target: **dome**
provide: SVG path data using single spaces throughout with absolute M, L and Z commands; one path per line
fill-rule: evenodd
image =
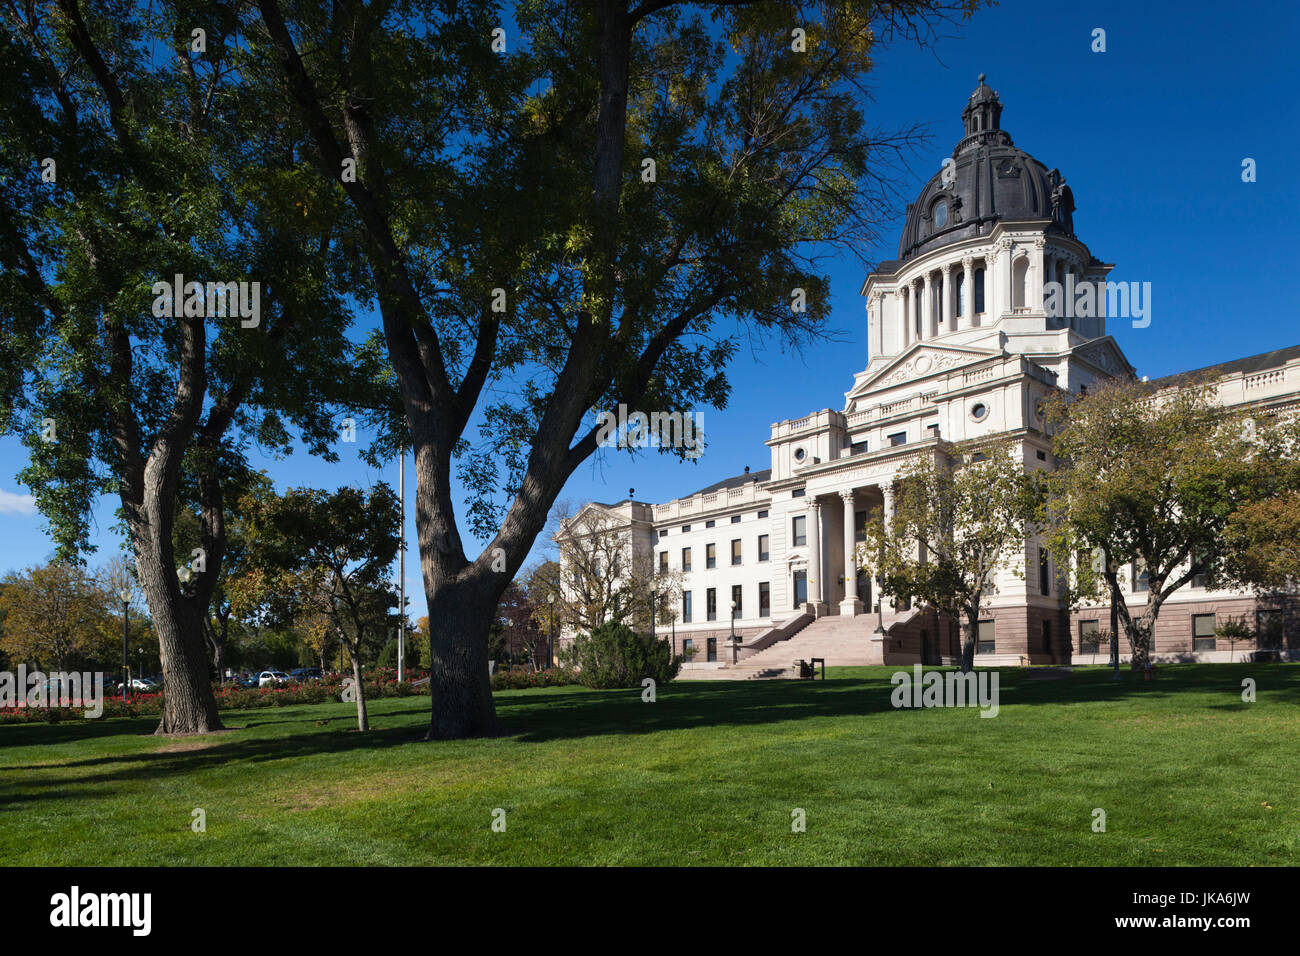
M 1029 154 L 1015 147 L 1009 134 L 1000 127 L 1002 103 L 980 73 L 979 83 L 962 112 L 965 134 L 939 172 L 926 184 L 915 202 L 908 206 L 899 249 L 899 260 L 907 260 L 944 246 L 990 233 L 998 221 L 1051 220 L 1047 230 L 1073 236 L 1073 197 L 1058 169 L 1050 169 Z

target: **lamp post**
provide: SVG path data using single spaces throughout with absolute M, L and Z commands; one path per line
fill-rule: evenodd
M 122 696 L 124 703 L 127 696 L 128 676 L 129 672 L 128 655 L 129 615 L 129 604 L 131 596 L 130 588 L 123 586 L 119 592 L 119 596 L 123 604 L 124 621 L 123 626 L 122 661 L 122 673 L 123 677 L 122 690 Z
M 730 619 L 731 641 L 733 660 L 733 665 L 737 663 L 738 646 L 736 639 L 734 623 L 735 621 L 736 603 L 734 600 L 730 602 Z
M 550 612 L 549 617 L 549 631 L 547 661 L 547 665 L 548 669 L 553 669 L 554 665 L 554 655 L 555 611 L 556 599 L 553 592 L 548 598 Z

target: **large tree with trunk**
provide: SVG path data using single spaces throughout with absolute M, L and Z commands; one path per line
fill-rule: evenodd
M 1134 669 L 1146 666 L 1158 616 L 1166 601 L 1197 574 L 1221 568 L 1230 550 L 1227 532 L 1232 518 L 1271 496 L 1294 470 L 1285 429 L 1265 413 L 1219 403 L 1215 383 L 1190 379 L 1163 389 L 1133 380 L 1113 380 L 1080 396 L 1060 394 L 1050 400 L 1045 409 L 1059 466 L 1049 477 L 1042 520 L 1051 527 L 1051 546 L 1062 566 L 1073 566 L 1070 589 L 1073 602 L 1107 600 L 1112 604 L 1129 643 Z M 1147 590 L 1140 608 L 1130 608 L 1121 586 L 1122 577 L 1133 568 L 1146 575 Z
M 356 377 L 339 290 L 346 282 L 346 256 L 334 253 L 334 208 L 302 183 L 303 158 L 292 131 L 245 80 L 249 62 L 238 3 L 84 5 L 76 0 L 5 4 L 0 41 L 0 251 L 0 429 L 22 434 L 31 461 L 19 476 L 32 490 L 64 560 L 86 553 L 91 510 L 99 494 L 115 494 L 159 642 L 167 695 L 159 732 L 200 733 L 220 726 L 209 677 L 210 655 L 202 632 L 225 550 L 224 485 L 250 439 L 274 448 L 286 447 L 295 426 L 311 450 L 328 456 L 338 433 L 328 413 L 330 394 Z M 173 529 L 187 487 L 198 518 L 198 555 L 176 553 Z M 178 275 L 204 288 L 183 287 L 182 302 L 160 290 Z
M 915 131 L 881 132 L 867 122 L 865 78 L 881 45 L 898 36 L 924 40 L 938 24 L 972 13 L 978 0 L 862 4 L 535 0 L 513 4 L 511 19 L 493 6 L 406 0 L 367 4 L 356 0 L 257 0 L 266 34 L 250 44 L 278 63 L 283 99 L 315 144 L 321 201 L 346 200 L 356 221 L 368 295 L 378 308 L 414 451 L 418 540 L 431 625 L 431 739 L 491 734 L 496 728 L 486 657 L 488 629 L 500 596 L 519 569 L 568 476 L 597 450 L 600 428 L 591 411 L 618 407 L 666 412 L 726 403 L 725 369 L 743 335 L 796 346 L 823 328 L 828 315 L 827 282 L 816 257 L 841 250 L 863 257 L 890 207 L 893 162 Z M 456 519 L 452 479 L 458 468 L 472 491 L 467 530 Z M 488 543 L 477 555 L 467 548 L 465 530 Z

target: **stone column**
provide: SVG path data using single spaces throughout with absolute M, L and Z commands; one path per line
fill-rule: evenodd
M 1045 239 L 1042 235 L 1033 240 L 1033 250 L 1030 257 L 1030 267 L 1032 275 L 1028 299 L 1025 305 L 1036 311 L 1043 311 L 1044 305 Z
M 822 576 L 821 548 L 822 544 L 821 526 L 821 510 L 819 502 L 815 497 L 811 497 L 807 505 L 808 545 L 808 597 L 813 609 L 814 616 L 822 616 L 826 609 Z
M 976 326 L 973 268 L 973 257 L 966 256 L 962 258 L 963 276 L 963 306 L 964 324 L 966 328 L 972 328 Z
M 944 264 L 942 271 L 941 304 L 941 311 L 939 319 L 945 332 L 951 332 L 957 330 L 954 321 L 954 311 L 952 303 L 952 289 L 951 272 L 954 264 Z
M 992 301 L 987 301 L 988 296 L 986 291 L 986 311 L 991 314 L 995 321 L 1012 308 L 1012 271 L 1014 263 L 1011 253 L 1012 240 L 1004 238 L 997 243 L 994 264 L 991 270 L 992 278 Z
M 898 291 L 898 301 L 902 310 L 902 347 L 907 348 L 917 333 L 913 332 L 915 322 L 913 309 L 917 307 L 915 291 L 910 282 Z
M 840 493 L 844 509 L 843 537 L 844 555 L 845 596 L 840 605 L 841 616 L 852 616 L 863 613 L 863 604 L 857 592 L 857 569 L 855 531 L 855 493 L 852 489 Z
M 927 271 L 922 278 L 921 301 L 921 338 L 926 341 L 935 335 L 932 294 L 931 274 Z

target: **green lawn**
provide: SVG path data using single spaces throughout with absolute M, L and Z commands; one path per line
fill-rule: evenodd
M 29 865 L 426 864 L 1104 864 L 1108 865 L 1295 864 L 1300 850 L 1300 666 L 1236 664 L 1165 666 L 1151 685 L 1130 675 L 1113 685 L 1105 668 L 1084 668 L 1063 679 L 1034 679 L 1028 671 L 1002 671 L 1000 715 L 986 720 L 974 709 L 894 710 L 889 704 L 891 668 L 832 668 L 827 682 L 684 682 L 661 688 L 657 703 L 641 703 L 639 692 L 558 688 L 497 694 L 506 738 L 425 744 L 426 698 L 387 699 L 371 704 L 372 733 L 355 733 L 352 705 L 332 704 L 226 713 L 231 732 L 200 739 L 155 739 L 152 719 L 0 727 L 0 863 Z M 1241 680 L 1249 675 L 1258 683 L 1258 702 L 1241 701 Z M 206 810 L 207 833 L 191 832 L 192 809 Z M 794 808 L 807 811 L 807 832 L 790 832 Z M 1107 833 L 1092 832 L 1092 810 L 1107 813 Z M 493 808 L 506 810 L 506 832 L 492 832 Z

